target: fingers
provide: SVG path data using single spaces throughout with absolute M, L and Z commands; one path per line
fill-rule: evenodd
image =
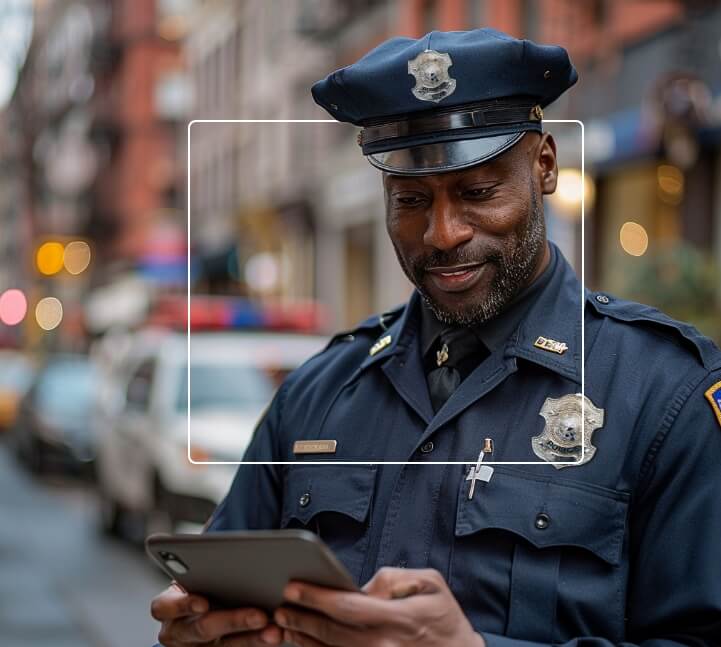
M 294 581 L 286 587 L 285 596 L 295 606 L 279 608 L 274 615 L 275 622 L 282 628 L 285 640 L 301 647 L 364 647 L 370 644 L 450 644 L 475 645 L 477 641 L 469 636 L 477 637 L 440 573 L 432 570 L 413 570 L 383 569 L 365 588 L 366 594 L 332 590 Z
M 327 647 L 326 645 L 309 636 L 289 630 L 285 630 L 283 633 L 283 640 L 299 647 Z
M 316 643 L 322 645 L 346 647 L 355 644 L 358 634 L 358 629 L 351 629 L 328 618 L 318 614 L 297 609 L 281 608 L 275 612 L 274 619 L 278 626 L 301 639 L 308 637 L 311 641 L 296 643 L 304 646 L 308 644 L 314 647 Z
M 231 634 L 263 629 L 267 624 L 268 619 L 265 613 L 255 609 L 237 609 L 233 610 L 221 610 L 208 612 L 186 625 L 187 633 L 189 637 L 200 642 L 207 642 Z
M 161 622 L 175 619 L 187 616 L 200 614 L 206 612 L 209 607 L 207 600 L 199 596 L 187 594 L 175 585 L 171 586 L 153 599 L 151 603 L 151 614 L 154 619 Z
M 163 622 L 159 636 L 160 644 L 192 644 L 205 643 L 238 633 L 257 632 L 266 627 L 268 620 L 267 615 L 258 609 L 236 609 L 234 610 L 226 610 L 210 611 L 199 616 L 189 617 Z
M 213 646 L 224 647 L 258 647 L 279 646 L 283 640 L 283 633 L 281 629 L 274 625 L 270 625 L 261 631 L 257 632 L 250 632 L 226 636 L 222 639 L 212 644 Z
M 341 623 L 363 626 L 371 626 L 387 622 L 389 613 L 393 612 L 386 602 L 412 597 L 416 595 L 436 593 L 447 587 L 442 577 L 437 571 L 430 569 L 410 569 L 382 568 L 364 588 L 364 593 L 354 593 L 329 589 L 301 582 L 291 582 L 285 589 L 285 599 L 297 605 L 320 612 Z
M 386 567 L 380 569 L 368 583 L 362 589 L 368 595 L 384 599 L 400 599 L 423 593 L 433 593 L 438 591 L 445 583 L 440 573 L 432 569 L 405 569 Z
M 283 630 L 275 625 L 268 625 L 260 634 L 261 643 L 267 645 L 278 645 L 282 642 L 283 638 Z
M 388 611 L 385 606 L 387 602 L 360 593 L 340 591 L 298 582 L 291 582 L 286 588 L 284 594 L 285 599 L 296 605 L 317 611 L 341 623 L 362 626 L 377 624 L 386 619 Z

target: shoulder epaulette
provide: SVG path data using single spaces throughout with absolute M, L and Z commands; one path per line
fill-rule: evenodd
M 693 325 L 675 320 L 657 309 L 650 306 L 617 298 L 603 293 L 587 292 L 587 300 L 597 312 L 622 322 L 639 325 L 645 324 L 662 330 L 676 338 L 680 343 L 692 349 L 699 360 L 707 370 L 711 370 L 721 367 L 721 353 L 712 340 L 701 334 Z
M 344 342 L 351 342 L 355 340 L 357 336 L 362 335 L 372 338 L 376 337 L 389 328 L 402 314 L 407 305 L 403 304 L 378 315 L 373 315 L 360 323 L 354 328 L 335 334 L 330 340 L 326 347 L 326 350 L 337 343 Z

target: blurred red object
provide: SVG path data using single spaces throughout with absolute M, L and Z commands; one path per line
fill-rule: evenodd
M 328 313 L 321 304 L 311 301 L 307 301 L 289 304 L 282 304 L 278 303 L 266 305 L 263 310 L 266 320 L 266 328 L 276 330 L 296 330 L 308 332 L 314 332 L 324 329 L 328 322 Z
M 289 303 L 267 303 L 259 304 L 249 300 L 228 297 L 204 295 L 193 295 L 190 300 L 190 327 L 191 331 L 245 329 L 302 332 L 311 333 L 324 330 L 328 323 L 328 313 L 323 305 L 313 301 L 305 301 Z M 146 324 L 178 330 L 187 328 L 188 318 L 188 306 L 186 297 L 182 295 L 161 295 L 152 307 Z

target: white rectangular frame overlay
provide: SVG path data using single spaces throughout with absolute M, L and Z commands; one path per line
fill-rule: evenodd
M 190 167 L 191 153 L 191 128 L 194 124 L 205 123 L 340 123 L 331 119 L 197 119 L 189 122 L 187 126 L 187 312 L 187 380 L 188 387 L 187 408 L 187 458 L 190 463 L 196 465 L 293 465 L 297 464 L 312 465 L 379 465 L 383 464 L 398 465 L 412 464 L 417 465 L 467 465 L 476 463 L 476 459 L 465 461 L 346 461 L 341 460 L 311 461 L 195 461 L 191 454 L 190 419 L 190 392 L 191 388 L 190 367 L 190 235 L 191 175 Z M 552 465 L 562 465 L 577 466 L 583 463 L 585 455 L 585 327 L 584 323 L 585 291 L 585 191 L 581 190 L 581 197 L 581 340 L 581 419 L 582 423 L 581 458 L 579 462 L 556 462 Z M 543 123 L 576 123 L 581 129 L 581 184 L 585 188 L 585 127 L 582 121 L 571 119 L 548 119 Z M 549 465 L 547 461 L 484 461 L 484 465 Z

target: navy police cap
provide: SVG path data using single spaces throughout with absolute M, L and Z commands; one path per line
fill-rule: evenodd
M 336 119 L 363 127 L 358 139 L 363 153 L 374 166 L 389 172 L 412 175 L 435 173 L 460 169 L 490 160 L 517 143 L 526 131 L 541 131 L 542 110 L 576 82 L 578 75 L 564 48 L 537 44 L 527 40 L 519 40 L 491 28 L 462 32 L 432 32 L 419 39 L 399 37 L 384 42 L 353 64 L 336 71 L 312 86 L 313 98 Z

